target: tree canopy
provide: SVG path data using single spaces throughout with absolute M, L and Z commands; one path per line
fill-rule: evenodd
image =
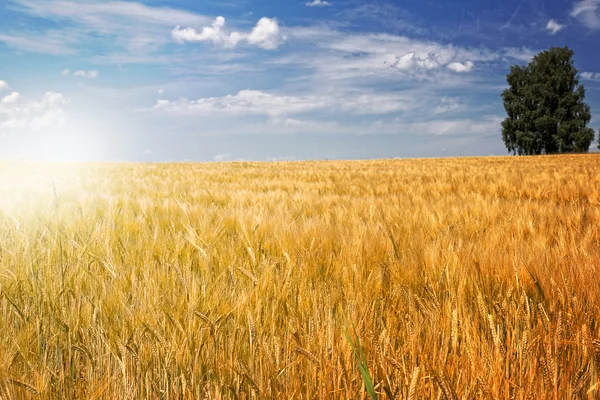
M 586 126 L 591 120 L 590 106 L 584 102 L 585 94 L 585 87 L 579 84 L 578 73 L 573 61 L 574 52 L 567 47 L 553 47 L 536 55 L 527 66 L 513 65 L 507 77 L 509 88 L 502 92 L 502 97 L 507 117 L 502 123 L 502 136 L 508 151 L 515 154 L 526 155 L 581 152 L 587 152 L 594 138 L 594 131 Z

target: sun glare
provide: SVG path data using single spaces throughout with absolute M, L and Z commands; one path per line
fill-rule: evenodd
M 76 162 L 100 160 L 105 154 L 103 152 L 105 146 L 103 138 L 106 138 L 102 123 L 91 118 L 73 118 L 66 121 L 64 126 L 56 129 L 44 132 L 36 143 L 31 145 L 29 149 L 30 153 L 29 159 L 39 161 Z
M 22 199 L 30 198 L 34 198 L 38 199 L 47 197 L 50 202 L 57 195 L 57 191 L 62 192 L 69 191 L 74 188 L 79 181 L 78 177 L 80 168 L 74 168 L 73 164 L 57 162 L 31 161 L 16 162 L 4 162 L 0 163 L 0 209 L 4 207 L 18 207 L 23 208 L 28 206 Z

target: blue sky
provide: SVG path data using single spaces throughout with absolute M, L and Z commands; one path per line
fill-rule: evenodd
M 347 159 L 489 155 L 507 154 L 500 136 L 500 121 L 505 117 L 500 96 L 510 64 L 528 62 L 534 54 L 551 46 L 568 45 L 576 51 L 575 60 L 594 116 L 591 125 L 597 132 L 600 127 L 600 0 L 410 0 L 398 1 L 312 0 L 306 1 L 223 0 L 219 1 L 163 0 L 117 1 L 85 0 L 5 0 L 0 3 L 0 158 L 132 161 L 203 161 L 295 159 Z

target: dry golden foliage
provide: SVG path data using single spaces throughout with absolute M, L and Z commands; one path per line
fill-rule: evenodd
M 596 398 L 600 397 L 600 157 L 592 155 L 544 157 L 513 157 L 345 162 L 181 164 L 54 164 L 0 163 L 0 398 L 84 398 L 255 399 L 366 398 L 367 394 L 352 348 L 342 332 L 345 320 L 355 329 L 379 398 L 439 399 L 470 398 Z

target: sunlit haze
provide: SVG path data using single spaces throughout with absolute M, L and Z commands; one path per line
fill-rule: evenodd
M 500 95 L 506 84 L 505 77 L 512 63 L 526 64 L 535 54 L 552 46 L 570 46 L 575 52 L 575 60 L 592 114 L 591 128 L 600 129 L 600 0 L 539 1 L 535 0 L 482 1 L 318 1 L 191 1 L 7 0 L 0 3 L 0 160 L 123 161 L 187 161 L 347 159 L 489 155 L 506 155 L 499 128 L 505 115 Z

